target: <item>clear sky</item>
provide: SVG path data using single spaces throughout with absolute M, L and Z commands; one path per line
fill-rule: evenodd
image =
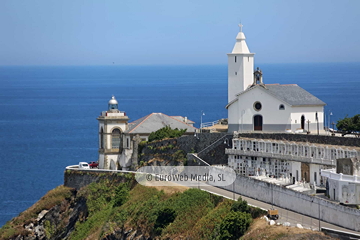
M 180 65 L 227 64 L 227 53 L 231 52 L 239 29 L 238 24 L 241 20 L 250 51 L 256 53 L 254 60 L 258 63 L 337 62 L 360 62 L 360 0 L 221 0 L 90 0 L 0 0 L 0 65 L 110 65 L 114 63 L 118 65 L 154 65 L 163 64 Z

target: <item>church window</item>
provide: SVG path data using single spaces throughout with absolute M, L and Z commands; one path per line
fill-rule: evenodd
M 256 111 L 260 111 L 262 107 L 262 104 L 259 102 L 255 102 L 253 106 Z
M 279 110 L 285 110 L 285 107 L 282 103 L 281 105 L 280 103 Z
M 121 135 L 121 131 L 118 129 L 114 129 L 112 132 L 112 149 L 118 149 L 120 148 L 121 138 L 119 137 L 121 137 L 120 133 Z
M 235 55 L 235 62 L 237 62 L 237 57 Z

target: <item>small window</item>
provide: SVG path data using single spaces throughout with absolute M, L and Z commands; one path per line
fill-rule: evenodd
M 235 72 L 235 75 L 237 75 L 237 72 Z
M 282 103 L 281 105 L 280 103 L 279 110 L 285 110 L 285 107 Z
M 237 62 L 237 57 L 235 56 L 234 60 L 235 58 L 235 62 Z
M 249 61 L 249 56 L 248 58 L 248 63 Z
M 256 111 L 260 111 L 262 107 L 262 104 L 259 102 L 255 102 L 253 106 Z

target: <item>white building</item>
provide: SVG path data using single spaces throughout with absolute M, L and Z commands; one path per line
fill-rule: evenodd
M 114 95 L 108 104 L 108 110 L 101 112 L 101 115 L 97 119 L 99 122 L 99 168 L 112 169 L 118 169 L 118 161 L 121 166 L 126 166 L 131 157 L 132 151 L 130 145 L 130 137 L 125 135 L 128 128 L 128 122 L 129 118 L 127 117 L 125 112 L 118 110 L 118 103 Z
M 125 170 L 134 165 L 133 161 L 137 161 L 137 144 L 141 141 L 147 141 L 151 132 L 154 132 L 166 126 L 169 126 L 173 129 L 177 128 L 187 130 L 185 134 L 194 134 L 196 129 L 193 125 L 193 121 L 187 119 L 187 117 L 177 116 L 172 117 L 162 113 L 152 113 L 144 117 L 129 123 L 128 124 L 129 119 L 126 115 L 126 113 L 118 109 L 118 103 L 114 96 L 109 102 L 107 111 L 103 111 L 97 119 L 99 123 L 98 129 L 99 133 L 99 168 L 116 170 L 120 168 Z
M 254 53 L 250 52 L 245 40 L 245 36 L 240 25 L 240 31 L 237 36 L 235 45 L 231 53 L 228 54 L 228 103 L 226 107 L 228 110 L 228 132 L 232 132 L 236 131 L 243 132 L 257 131 L 270 132 L 290 132 L 309 131 L 312 133 L 322 132 L 324 128 L 324 107 L 325 103 L 297 85 L 293 84 L 282 85 L 278 84 L 264 84 L 262 71 L 258 68 L 254 71 Z
M 321 171 L 321 175 L 327 179 L 326 185 L 327 195 L 331 200 L 339 201 L 341 203 L 351 205 L 357 204 L 356 205 L 360 204 L 360 163 L 359 158 L 349 158 L 345 159 L 337 159 L 336 168 Z
M 332 168 L 339 163 L 337 159 L 360 158 L 360 149 L 356 147 L 349 147 L 333 145 L 317 144 L 305 142 L 294 142 L 283 140 L 263 139 L 259 139 L 240 137 L 235 134 L 232 140 L 232 148 L 225 149 L 225 154 L 228 154 L 228 166 L 234 169 L 238 174 L 246 176 L 260 176 L 264 175 L 279 178 L 281 177 L 291 179 L 291 182 L 306 182 L 318 186 L 324 186 L 326 182 L 326 176 L 322 174 L 324 170 Z M 357 169 L 350 173 L 350 164 L 343 164 L 345 170 L 344 174 L 356 175 L 360 173 L 360 163 L 357 164 Z

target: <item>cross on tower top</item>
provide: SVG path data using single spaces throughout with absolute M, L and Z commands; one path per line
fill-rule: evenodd
M 242 32 L 242 27 L 244 26 L 240 23 L 238 26 L 240 27 L 240 32 Z

